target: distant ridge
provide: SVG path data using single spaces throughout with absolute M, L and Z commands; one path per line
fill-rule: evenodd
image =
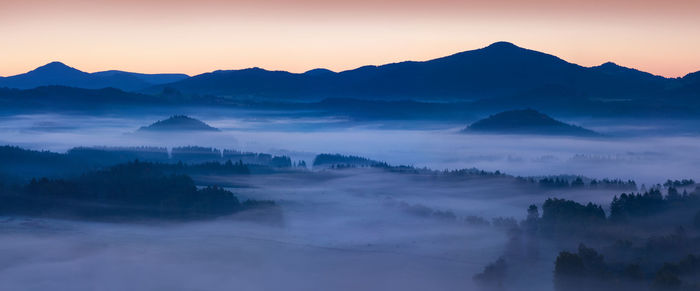
M 654 80 L 661 80 L 665 79 L 664 77 L 655 75 L 635 69 L 621 66 L 613 62 L 607 62 L 597 66 L 592 67 L 589 69 L 599 72 L 612 75 L 622 76 L 630 78 L 636 78 Z
M 26 73 L 8 77 L 0 78 L 0 87 L 4 87 L 22 89 L 30 89 L 45 86 L 64 86 L 90 89 L 115 88 L 128 91 L 134 91 L 161 84 L 170 83 L 190 77 L 184 74 L 144 74 L 119 71 L 114 70 L 101 72 L 91 73 L 84 72 L 59 62 L 52 62 Z
M 413 102 L 424 107 L 411 109 L 411 115 L 440 116 L 445 112 L 439 104 L 471 103 L 470 107 L 459 110 L 460 116 L 532 107 L 562 116 L 567 115 L 639 116 L 643 115 L 699 117 L 700 113 L 700 72 L 690 73 L 681 78 L 666 78 L 608 62 L 598 66 L 586 67 L 571 63 L 549 54 L 523 48 L 509 42 L 497 42 L 483 48 L 463 52 L 427 61 L 408 61 L 377 66 L 365 66 L 351 70 L 336 72 L 320 68 L 298 74 L 284 71 L 270 71 L 260 68 L 236 70 L 221 70 L 190 77 L 179 74 L 163 74 L 151 75 L 114 71 L 108 71 L 89 74 L 55 61 L 25 74 L 0 79 L 0 103 L 4 108 L 23 109 L 47 108 L 86 109 L 97 106 L 108 108 L 105 104 L 152 105 L 178 105 L 237 106 L 241 104 L 302 103 L 312 107 L 330 106 L 344 112 L 351 110 L 357 114 L 384 117 L 387 112 L 393 112 L 391 117 L 399 117 L 408 109 L 394 110 L 398 107 Z M 124 93 L 111 89 L 94 89 L 106 87 L 120 88 Z M 374 104 L 373 109 L 361 104 Z M 18 90 L 9 88 L 33 88 Z
M 514 110 L 502 112 L 477 121 L 467 127 L 464 132 L 494 133 L 503 134 L 527 134 L 550 135 L 592 136 L 599 136 L 599 134 L 593 131 L 577 126 L 568 124 L 554 119 L 533 109 L 526 109 L 522 110 Z
M 642 99 L 664 95 L 669 88 L 681 86 L 679 80 L 666 78 L 609 63 L 594 67 L 586 67 L 571 63 L 549 54 L 523 48 L 508 42 L 496 42 L 486 47 L 425 61 L 408 61 L 377 66 L 371 65 L 336 73 L 323 69 L 316 69 L 299 74 L 282 71 L 270 71 L 259 68 L 236 70 L 221 70 L 203 74 L 168 84 L 154 86 L 143 92 L 158 93 L 167 87 L 175 89 L 185 94 L 206 94 L 235 97 L 258 97 L 282 100 L 318 100 L 326 98 L 347 98 L 381 100 L 397 100 L 464 101 L 494 98 L 506 98 L 543 88 L 556 87 L 566 88 L 572 95 L 559 97 L 570 99 L 583 98 L 613 99 L 630 98 Z
M 167 119 L 158 121 L 146 127 L 142 127 L 137 131 L 142 132 L 165 132 L 188 131 L 220 131 L 219 129 L 212 127 L 205 123 L 199 120 L 183 115 L 174 115 Z

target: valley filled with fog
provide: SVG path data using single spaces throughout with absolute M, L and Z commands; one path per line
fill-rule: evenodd
M 700 0 L 642 1 L 504 1 L 315 1 L 0 0 L 0 29 L 3 39 L 0 57 L 0 291 L 700 291 Z
M 680 127 L 665 123 L 629 121 L 576 120 L 577 124 L 590 127 L 604 135 L 596 137 L 582 137 L 461 133 L 462 129 L 473 121 L 355 121 L 347 118 L 277 112 L 216 112 L 191 115 L 222 131 L 210 132 L 141 133 L 136 130 L 170 115 L 98 115 L 42 114 L 8 115 L 0 117 L 0 144 L 36 151 L 49 151 L 61 154 L 77 147 L 116 148 L 148 147 L 172 149 L 189 145 L 289 157 L 293 166 L 305 162 L 301 169 L 253 171 L 249 174 L 189 174 L 198 187 L 219 185 L 239 198 L 274 202 L 281 211 L 281 219 L 257 219 L 253 210 L 203 220 L 166 222 L 148 220 L 125 223 L 99 220 L 9 215 L 0 217 L 0 281 L 12 290 L 214 290 L 224 286 L 242 290 L 472 290 L 478 287 L 472 277 L 500 257 L 519 253 L 520 237 L 511 230 L 527 217 L 529 204 L 541 205 L 548 198 L 569 199 L 583 204 L 593 202 L 608 208 L 613 197 L 623 192 L 642 191 L 668 180 L 698 179 L 700 160 L 700 135 L 693 134 L 693 122 L 687 121 Z M 508 290 L 553 290 L 552 262 L 561 248 L 575 248 L 576 244 L 546 242 L 535 245 L 539 257 L 524 268 L 517 262 L 510 266 L 519 272 L 507 278 Z M 313 165 L 323 153 L 362 157 L 388 164 L 368 167 Z M 587 186 L 547 186 L 545 177 L 583 178 Z M 636 181 L 636 186 L 593 187 L 590 180 Z

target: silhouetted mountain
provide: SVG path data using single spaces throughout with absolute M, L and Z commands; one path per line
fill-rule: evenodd
M 700 96 L 700 71 L 688 74 L 681 79 L 682 85 L 684 86 L 680 89 L 687 91 L 687 93 L 691 94 L 695 96 Z
M 0 87 L 16 88 L 21 89 L 29 89 L 44 86 L 56 85 L 92 89 L 99 89 L 109 87 L 132 91 L 137 90 L 156 85 L 178 81 L 189 77 L 183 74 L 143 74 L 118 71 L 108 71 L 92 73 L 87 73 L 68 66 L 59 62 L 52 62 L 27 73 L 3 78 L 0 78 Z
M 152 87 L 145 91 L 149 93 L 157 93 L 161 92 L 166 88 L 174 89 L 186 94 L 209 94 L 225 96 L 246 97 L 277 96 L 301 97 L 313 90 L 316 83 L 321 84 L 320 80 L 328 78 L 325 74 L 316 75 L 312 73 L 308 75 L 300 74 L 295 74 L 283 71 L 269 71 L 259 68 L 249 68 L 249 69 L 225 71 L 217 71 L 196 76 L 180 81 L 163 85 Z M 318 82 L 309 80 L 319 80 Z
M 180 75 L 146 75 L 111 71 L 89 74 L 71 68 L 59 63 L 53 63 L 23 75 L 0 79 L 0 108 L 25 109 L 63 109 L 118 108 L 110 105 L 225 106 L 256 108 L 315 110 L 357 118 L 464 118 L 478 114 L 531 107 L 560 115 L 633 116 L 697 117 L 700 112 L 700 73 L 692 73 L 682 78 L 666 78 L 609 63 L 589 68 L 570 63 L 551 55 L 522 48 L 506 42 L 498 42 L 487 47 L 423 62 L 405 62 L 376 66 L 366 66 L 338 73 L 324 69 L 315 69 L 299 74 L 282 71 L 269 71 L 259 68 L 211 72 L 142 90 L 143 94 L 129 93 L 113 89 L 89 90 L 52 86 L 26 90 L 2 89 L 4 83 L 32 81 L 31 76 L 37 76 L 46 83 L 68 83 L 78 87 L 85 80 L 97 78 L 115 80 L 121 78 L 152 82 L 163 82 L 184 77 Z M 83 86 L 97 86 L 93 82 Z
M 219 131 L 219 129 L 212 127 L 201 121 L 184 115 L 176 115 L 164 120 L 158 121 L 146 127 L 141 127 L 138 131 L 149 131 L 153 132 L 166 131 Z
M 619 76 L 633 79 L 635 78 L 653 80 L 657 81 L 661 81 L 666 78 L 648 73 L 631 68 L 621 66 L 612 62 L 607 62 L 599 66 L 591 67 L 592 70 L 611 75 Z
M 546 115 L 531 109 L 515 110 L 502 112 L 488 117 L 475 122 L 466 128 L 463 132 L 477 132 L 507 134 L 530 134 L 553 135 L 594 136 L 598 134 L 590 130 L 558 121 Z
M 278 99 L 295 99 L 349 98 L 368 99 L 460 100 L 472 100 L 497 97 L 506 97 L 545 87 L 568 87 L 577 94 L 565 98 L 642 98 L 662 95 L 669 86 L 678 83 L 677 79 L 669 79 L 618 66 L 611 63 L 589 68 L 570 63 L 551 55 L 522 48 L 507 42 L 497 42 L 485 48 L 458 53 L 450 56 L 422 62 L 409 61 L 378 66 L 365 66 L 352 70 L 336 73 L 318 68 L 302 74 L 279 71 L 269 71 L 258 68 L 211 72 L 165 85 L 150 88 L 148 92 L 160 93 L 165 86 L 190 94 L 209 94 L 239 97 L 262 97 Z
M 108 71 L 104 71 L 92 73 L 91 75 L 100 77 L 111 78 L 113 82 L 117 83 L 122 82 L 126 83 L 131 82 L 137 83 L 133 81 L 135 79 L 146 83 L 150 86 L 160 84 L 164 84 L 174 82 L 188 78 L 190 76 L 183 74 L 147 74 L 128 72 L 116 70 L 110 70 Z M 133 90 L 142 89 L 146 87 L 138 87 L 134 86 Z M 111 86 L 113 87 L 127 90 L 131 90 L 127 88 L 122 88 L 119 86 Z
M 690 73 L 683 77 L 682 79 L 688 81 L 686 82 L 691 82 L 700 83 L 700 71 L 698 71 L 696 72 Z
M 304 75 L 313 75 L 317 76 L 322 75 L 331 75 L 336 74 L 336 73 L 330 70 L 322 68 L 316 68 L 318 69 L 314 69 L 304 72 Z

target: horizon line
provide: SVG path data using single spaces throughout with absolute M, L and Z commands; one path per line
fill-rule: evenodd
M 671 77 L 639 69 L 632 66 L 623 65 L 611 60 L 605 61 L 597 65 L 587 66 L 566 60 L 556 55 L 541 51 L 526 48 L 509 41 L 496 41 L 486 46 L 467 50 L 463 50 L 448 54 L 429 58 L 424 60 L 414 60 L 410 59 L 406 60 L 391 62 L 386 62 L 379 64 L 368 64 L 357 66 L 347 69 L 337 71 L 324 67 L 314 67 L 310 69 L 302 71 L 298 71 L 281 69 L 272 69 L 261 66 L 253 66 L 237 68 L 217 69 L 210 70 L 194 74 L 190 74 L 181 72 L 168 72 L 146 73 L 133 70 L 115 68 L 91 71 L 86 71 L 70 65 L 60 60 L 55 60 L 39 65 L 28 71 L 12 75 L 0 76 L 0 78 L 7 78 L 21 75 L 29 73 L 39 68 L 56 63 L 61 64 L 65 66 L 85 73 L 92 74 L 112 71 L 116 71 L 128 73 L 153 75 L 164 74 L 180 74 L 185 75 L 189 78 L 205 74 L 212 73 L 219 71 L 236 71 L 254 69 L 260 69 L 272 72 L 285 72 L 293 74 L 303 74 L 315 70 L 327 70 L 336 74 L 354 70 L 365 67 L 376 67 L 407 62 L 426 62 L 456 55 L 462 53 L 480 50 L 490 47 L 497 44 L 506 44 L 514 46 L 519 49 L 526 50 L 553 56 L 568 63 L 577 65 L 586 68 L 592 68 L 604 65 L 610 63 L 621 67 L 635 70 L 668 79 L 676 79 L 684 77 L 694 73 L 700 72 L 700 68 L 675 77 Z

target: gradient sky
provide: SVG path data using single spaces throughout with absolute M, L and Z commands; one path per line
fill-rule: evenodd
M 520 46 L 553 54 L 571 62 L 591 67 L 608 61 L 669 77 L 676 77 L 700 70 L 700 0 L 624 0 L 614 1 L 592 0 L 537 0 L 527 1 L 505 0 L 337 0 L 93 0 L 0 0 L 0 77 L 22 73 L 51 61 L 59 61 L 88 72 L 113 69 L 150 73 L 181 72 L 193 75 L 218 69 L 238 69 L 256 66 L 267 69 L 300 72 L 319 67 L 340 71 L 368 64 L 379 64 L 407 60 L 424 60 L 482 47 L 499 40 L 510 41 Z

